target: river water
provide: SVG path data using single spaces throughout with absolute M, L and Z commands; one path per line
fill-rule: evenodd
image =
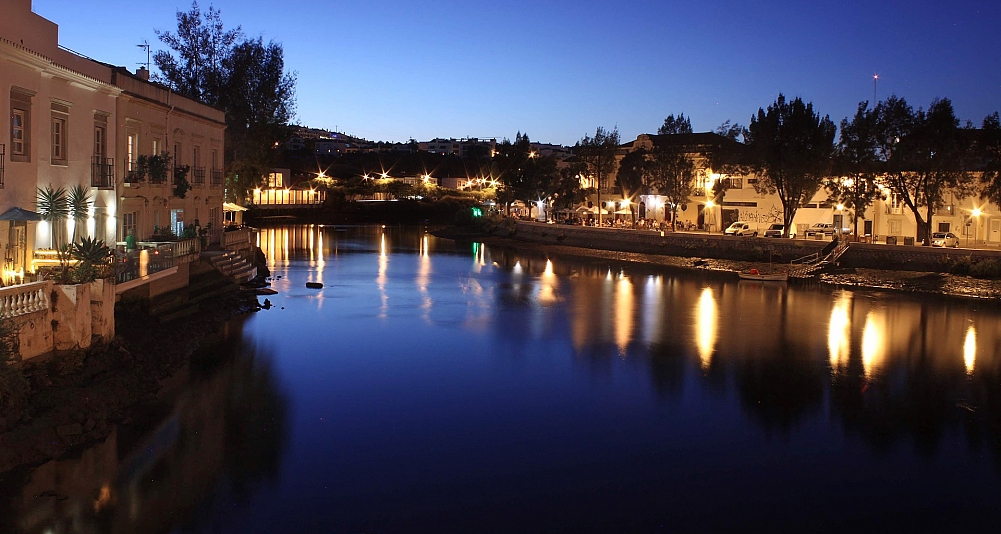
M 259 237 L 280 294 L 269 297 L 273 307 L 233 322 L 164 393 L 161 409 L 143 427 L 122 426 L 105 442 L 7 479 L 0 491 L 0 530 L 19 532 L 467 532 L 790 531 L 995 531 L 1001 496 L 1001 307 L 988 303 L 878 292 L 746 282 L 720 277 L 442 240 L 415 228 L 297 226 L 263 230 Z

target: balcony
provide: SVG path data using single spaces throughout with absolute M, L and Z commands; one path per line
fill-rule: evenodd
M 195 187 L 200 187 L 204 186 L 205 182 L 206 170 L 204 167 L 194 167 L 191 172 L 191 184 Z
M 178 181 L 178 176 L 183 176 L 186 178 L 189 169 L 185 166 L 174 166 L 173 170 L 171 182 L 172 185 L 176 185 Z
M 143 181 L 145 177 L 138 167 L 137 163 L 126 159 L 124 167 L 126 170 L 123 180 L 126 187 L 134 186 Z
M 211 169 L 211 182 L 209 186 L 216 187 L 222 186 L 223 182 L 223 173 L 221 169 Z
M 92 177 L 91 186 L 100 189 L 114 189 L 115 185 L 114 164 L 113 159 L 94 155 L 92 158 Z

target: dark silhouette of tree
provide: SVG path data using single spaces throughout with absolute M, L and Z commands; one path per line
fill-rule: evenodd
M 983 170 L 981 178 L 982 190 L 981 197 L 989 200 L 997 205 L 1001 205 L 1001 120 L 997 111 L 983 119 L 982 129 L 977 148 L 977 154 L 983 163 Z
M 893 96 L 877 106 L 880 153 L 885 158 L 886 180 L 892 190 L 914 215 L 917 226 L 917 239 L 929 246 L 934 209 L 942 205 L 944 195 L 950 192 L 959 198 L 972 194 L 974 185 L 967 167 L 969 153 L 951 103 L 948 99 L 935 99 L 927 111 L 919 109 L 915 112 L 904 100 Z
M 518 132 L 513 143 L 507 140 L 497 146 L 497 154 L 494 159 L 498 168 L 496 172 L 504 186 L 505 192 L 509 193 L 511 199 L 523 201 L 529 209 L 529 214 L 536 203 L 549 198 L 560 178 L 555 156 L 541 156 L 533 150 L 528 135 Z
M 683 134 L 689 134 L 693 133 L 690 119 L 685 117 L 683 113 L 676 118 L 673 114 L 668 116 L 665 120 L 663 124 L 658 130 L 658 135 Z
M 649 157 L 648 169 L 651 185 L 657 189 L 660 195 L 664 196 L 670 204 L 672 228 L 676 229 L 677 212 L 681 204 L 687 203 L 693 192 L 693 182 L 696 170 L 694 162 L 686 152 L 665 147 L 655 147 Z
M 732 141 L 740 141 L 740 139 L 746 137 L 747 129 L 741 125 L 736 123 L 731 123 L 730 119 L 726 121 L 716 128 L 715 133 Z
M 615 184 L 623 198 L 632 199 L 639 195 L 646 194 L 649 189 L 646 178 L 648 170 L 647 154 L 645 150 L 637 150 L 628 153 L 621 159 L 616 173 Z M 635 219 L 635 203 L 630 203 L 630 209 Z
M 834 146 L 836 127 L 827 115 L 822 118 L 813 110 L 812 103 L 805 103 L 798 97 L 789 103 L 783 95 L 779 94 L 777 100 L 765 110 L 760 108 L 756 116 L 752 116 L 748 132 L 747 145 L 756 160 L 757 169 L 762 176 L 754 186 L 759 193 L 777 194 L 783 207 L 784 234 L 788 235 L 796 212 L 801 205 L 807 202 L 818 191 L 829 172 Z
M 619 134 L 616 127 L 609 132 L 602 127 L 597 127 L 594 138 L 586 135 L 575 145 L 575 153 L 580 159 L 588 176 L 593 179 L 596 188 L 599 225 L 601 221 L 601 191 L 608 188 L 607 177 L 616 171 L 616 155 L 620 142 Z
M 881 194 L 877 182 L 880 168 L 877 147 L 878 143 L 877 130 L 877 113 L 869 107 L 869 102 L 863 101 L 858 104 L 857 112 L 850 122 L 846 119 L 841 120 L 841 131 L 834 162 L 835 176 L 826 183 L 826 187 L 832 199 L 842 204 L 853 212 L 853 225 L 854 235 L 858 236 L 858 220 Z
M 224 110 L 227 122 L 225 152 L 227 190 L 231 200 L 242 200 L 248 191 L 257 185 L 276 160 L 278 143 L 287 139 L 287 125 L 294 115 L 296 74 L 285 72 L 282 46 L 275 42 L 264 43 L 261 38 L 244 40 L 240 28 L 224 30 L 220 11 L 211 7 L 204 13 L 194 1 L 189 12 L 177 12 L 177 33 L 157 31 L 158 38 L 170 49 L 155 52 L 153 59 L 159 71 L 153 78 L 182 95 Z
M 154 53 L 153 60 L 160 72 L 153 75 L 153 79 L 168 86 L 177 93 L 213 106 L 220 106 L 227 78 L 224 64 L 236 42 L 243 37 L 240 26 L 228 31 L 224 30 L 220 11 L 210 6 L 207 12 L 203 13 L 195 0 L 189 12 L 177 12 L 177 33 L 155 30 L 156 36 L 174 52 L 161 50 Z

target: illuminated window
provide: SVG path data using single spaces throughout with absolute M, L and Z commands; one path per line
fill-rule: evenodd
M 18 155 L 23 156 L 27 154 L 26 145 L 27 112 L 23 110 L 16 109 L 12 111 L 11 134 L 12 155 Z

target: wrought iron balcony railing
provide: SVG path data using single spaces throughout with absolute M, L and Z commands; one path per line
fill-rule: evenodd
M 206 171 L 204 167 L 196 167 L 191 170 L 191 184 L 195 186 L 203 186 L 205 183 L 205 179 Z
M 4 172 L 5 150 L 5 144 L 0 144 L 0 188 L 3 188 L 4 182 Z
M 92 179 L 91 186 L 101 189 L 114 189 L 115 185 L 114 164 L 113 159 L 95 155 L 92 158 Z
M 214 187 L 217 186 L 221 186 L 223 183 L 223 173 L 221 169 L 211 169 L 211 181 L 210 185 Z

